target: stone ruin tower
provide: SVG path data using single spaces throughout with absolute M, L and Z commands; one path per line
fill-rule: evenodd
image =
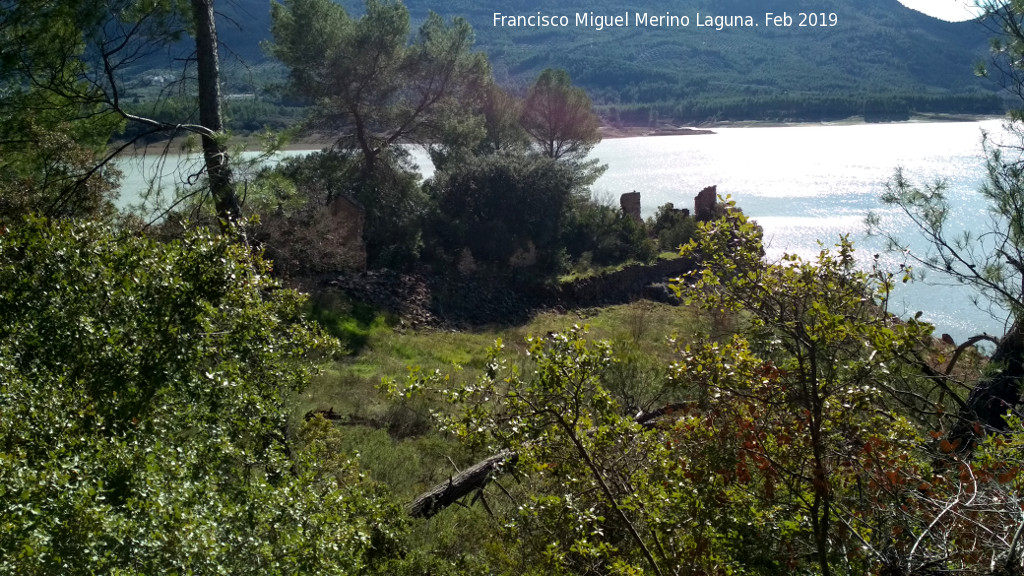
M 704 188 L 695 198 L 694 203 L 694 217 L 699 221 L 708 221 L 715 217 L 717 205 L 717 185 Z
M 641 209 L 641 194 L 636 191 L 622 194 L 620 198 L 620 205 L 623 213 L 638 222 L 642 222 Z
M 699 221 L 707 221 L 715 218 L 717 211 L 717 184 L 705 188 L 698 193 L 694 200 L 694 208 L 693 215 Z M 620 205 L 623 213 L 638 222 L 642 222 L 641 209 L 641 194 L 636 191 L 625 193 L 620 196 Z M 689 210 L 683 209 L 684 213 L 688 214 Z

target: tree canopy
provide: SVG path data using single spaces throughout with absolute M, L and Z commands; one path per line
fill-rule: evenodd
M 213 0 L 195 0 L 189 3 L 170 1 L 140 3 L 109 0 L 63 0 L 59 2 L 5 2 L 0 8 L 0 34 L 5 48 L 0 51 L 0 84 L 3 88 L 0 142 L 15 148 L 6 166 L 16 173 L 19 163 L 42 164 L 48 177 L 40 181 L 21 181 L 33 186 L 31 194 L 51 198 L 26 207 L 57 216 L 68 212 L 68 207 L 96 205 L 96 192 L 117 173 L 108 167 L 115 155 L 141 139 L 158 133 L 170 137 L 189 134 L 201 137 L 208 185 L 200 190 L 212 199 L 217 215 L 224 224 L 240 219 L 241 211 L 229 165 L 221 105 L 219 49 Z M 169 119 L 151 118 L 129 103 L 128 86 L 133 84 L 139 63 L 155 58 L 174 68 L 180 66 L 180 99 L 191 104 L 180 116 Z M 47 141 L 63 137 L 75 143 L 62 152 L 52 150 Z M 111 139 L 128 125 L 135 129 L 125 141 L 111 147 Z M 183 49 L 178 39 L 191 35 L 191 42 Z
M 545 69 L 538 77 L 528 91 L 523 108 L 522 124 L 542 153 L 554 159 L 582 160 L 600 140 L 598 118 L 591 108 L 591 101 L 583 89 L 572 85 L 568 72 L 560 69 Z
M 96 3 L 89 1 L 49 3 L 26 1 L 0 3 L 0 221 L 16 222 L 25 214 L 33 212 L 61 216 L 84 216 L 101 217 L 111 212 L 113 192 L 118 176 L 117 171 L 102 164 L 109 138 L 122 126 L 121 120 L 109 114 L 91 98 L 82 98 L 90 89 L 83 76 L 89 67 L 80 56 L 87 47 L 83 31 L 97 26 L 101 14 Z
M 332 135 L 337 147 L 359 151 L 367 172 L 376 170 L 378 156 L 390 146 L 402 143 L 427 143 L 440 134 L 444 127 L 476 101 L 488 79 L 490 69 L 483 54 L 471 52 L 473 33 L 466 21 L 458 17 L 447 25 L 438 14 L 431 13 L 410 41 L 409 13 L 401 3 L 376 0 L 367 0 L 365 15 L 354 19 L 338 4 L 329 0 L 286 0 L 273 6 L 273 43 L 269 47 L 270 53 L 290 67 L 291 90 L 317 105 L 315 127 Z

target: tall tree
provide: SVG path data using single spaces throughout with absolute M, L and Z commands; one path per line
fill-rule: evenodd
M 7 93 L 29 92 L 36 97 L 22 99 L 15 113 L 2 115 L 5 131 L 11 127 L 10 118 L 18 113 L 41 114 L 54 111 L 54 102 L 61 102 L 63 122 L 69 126 L 94 125 L 102 121 L 116 126 L 125 122 L 141 126 L 134 139 L 110 153 L 99 155 L 94 166 L 59 192 L 63 195 L 77 194 L 84 182 L 110 161 L 116 153 L 132 145 L 136 139 L 160 132 L 173 136 L 183 132 L 199 135 L 203 140 L 205 166 L 216 211 L 225 226 L 241 215 L 228 167 L 220 108 L 220 75 L 217 57 L 218 48 L 213 0 L 194 0 L 189 4 L 170 1 L 140 3 L 123 0 L 63 0 L 59 2 L 25 1 L 0 4 L 0 32 L 6 42 L 0 58 Z M 130 67 L 149 57 L 169 50 L 184 34 L 192 34 L 196 68 L 196 90 L 185 89 L 184 94 L 195 94 L 195 104 L 200 108 L 198 124 L 185 117 L 174 121 L 156 120 L 126 108 L 124 89 L 132 75 Z M 181 81 L 187 83 L 188 73 L 183 70 Z M 185 57 L 186 67 L 194 59 Z
M 1005 413 L 1022 403 L 1021 384 L 1024 380 L 1024 155 L 1024 107 L 1009 113 L 1008 133 L 1019 140 L 1016 144 L 995 143 L 999 138 L 985 140 L 986 179 L 979 192 L 987 201 L 991 222 L 987 229 L 958 232 L 951 224 L 952 209 L 947 199 L 945 182 L 921 186 L 912 183 L 898 169 L 882 198 L 883 202 L 900 209 L 926 241 L 926 249 L 915 250 L 905 238 L 890 233 L 887 238 L 891 248 L 904 254 L 916 265 L 949 277 L 976 290 L 982 304 L 991 312 L 1004 316 L 1008 328 L 1000 338 L 979 335 L 969 339 L 962 347 L 984 340 L 995 341 L 996 347 L 991 358 L 992 369 L 972 386 L 968 395 L 961 402 L 960 421 L 951 434 L 963 450 L 970 449 L 987 431 L 1006 430 Z M 1024 101 L 1024 3 L 995 0 L 979 0 L 976 4 L 986 12 L 982 19 L 995 33 L 991 66 L 981 66 L 980 72 L 987 74 L 994 69 L 996 80 Z M 869 225 L 876 226 L 877 220 L 869 216 Z
M 226 149 L 219 139 L 224 133 L 224 122 L 221 105 L 221 86 L 217 36 L 213 0 L 191 0 L 192 15 L 195 27 L 195 39 L 197 66 L 197 82 L 200 125 L 206 130 L 200 131 L 206 168 L 218 217 L 225 223 L 238 221 L 242 213 L 234 189 Z
M 545 69 L 529 89 L 522 112 L 522 125 L 543 153 L 554 159 L 582 160 L 601 139 L 598 129 L 600 122 L 592 108 L 590 99 L 582 88 L 573 86 L 568 72 L 560 69 Z
M 286 0 L 272 8 L 274 42 L 269 51 L 291 68 L 291 86 L 295 93 L 318 105 L 314 125 L 335 135 L 335 147 L 359 151 L 366 173 L 377 171 L 380 157 L 392 146 L 403 143 L 428 143 L 434 140 L 454 115 L 464 113 L 468 105 L 480 99 L 490 71 L 483 54 L 470 52 L 473 40 L 472 28 L 460 17 L 448 25 L 435 13 L 430 14 L 410 43 L 409 13 L 402 3 L 377 0 L 367 0 L 365 15 L 354 19 L 339 5 L 329 0 Z
M 409 13 L 400 2 L 367 0 L 365 14 L 355 19 L 332 0 L 288 0 L 272 7 L 272 30 L 275 40 L 268 50 L 289 67 L 293 93 L 315 104 L 312 128 L 329 133 L 334 140 L 332 153 L 320 158 L 335 165 L 331 170 L 345 175 L 331 185 L 339 194 L 358 200 L 366 210 L 365 236 L 369 265 L 394 265 L 415 257 L 422 244 L 418 228 L 426 204 L 403 144 L 430 144 L 441 140 L 479 98 L 489 79 L 489 68 L 484 55 L 470 52 L 474 34 L 466 21 L 458 18 L 448 25 L 436 14 L 431 14 L 411 39 Z
M 521 122 L 521 117 L 524 104 L 520 99 L 515 97 L 496 85 L 491 85 L 485 96 L 482 107 L 485 131 L 485 136 L 477 148 L 480 153 L 491 153 L 514 150 L 528 145 L 529 137 Z

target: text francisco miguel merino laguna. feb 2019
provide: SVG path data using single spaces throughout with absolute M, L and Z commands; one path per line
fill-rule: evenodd
M 839 18 L 836 13 L 815 12 L 781 13 L 763 13 L 756 15 L 710 15 L 697 12 L 693 16 L 669 13 L 659 14 L 626 11 L 620 14 L 596 14 L 592 12 L 578 12 L 571 15 L 557 15 L 540 12 L 526 15 L 493 12 L 493 26 L 506 28 L 564 28 L 573 27 L 600 30 L 608 28 L 622 28 L 691 27 L 721 30 L 726 28 L 745 27 L 832 27 L 838 24 Z

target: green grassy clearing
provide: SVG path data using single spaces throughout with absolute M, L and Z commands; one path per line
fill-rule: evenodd
M 540 313 L 524 326 L 493 326 L 475 331 L 425 330 L 408 332 L 396 329 L 393 321 L 364 307 L 343 308 L 347 313 L 335 314 L 325 309 L 311 311 L 311 315 L 342 340 L 349 353 L 324 363 L 321 372 L 296 401 L 295 413 L 298 418 L 309 410 L 331 408 L 345 419 L 346 450 L 359 454 L 362 464 L 374 479 L 386 485 L 398 496 L 409 499 L 471 461 L 478 455 L 470 454 L 436 430 L 431 411 L 446 408 L 422 397 L 393 402 L 376 390 L 382 378 L 405 379 L 413 367 L 450 373 L 455 385 L 471 382 L 482 374 L 488 349 L 500 337 L 508 354 L 525 352 L 527 336 L 563 331 L 575 325 L 588 325 L 591 338 L 615 341 L 615 352 L 620 361 L 608 376 L 610 388 L 623 397 L 639 403 L 656 398 L 664 380 L 665 368 L 673 359 L 674 349 L 669 340 L 675 334 L 687 341 L 698 333 L 707 333 L 710 323 L 700 312 L 687 308 L 639 300 L 630 304 L 560 313 Z

